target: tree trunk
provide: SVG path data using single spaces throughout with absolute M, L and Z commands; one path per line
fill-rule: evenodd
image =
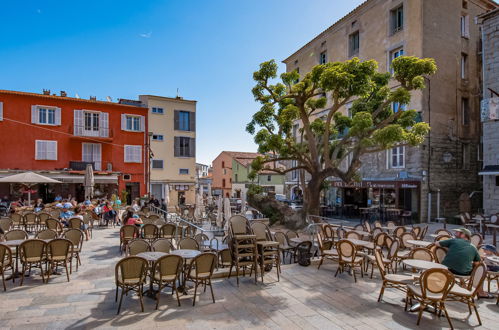
M 307 215 L 313 215 L 320 216 L 320 196 L 322 181 L 318 178 L 312 177 L 308 183 L 306 188 L 306 192 L 304 198 L 304 210 Z

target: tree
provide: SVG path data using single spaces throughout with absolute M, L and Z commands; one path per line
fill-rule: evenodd
M 433 59 L 408 56 L 400 56 L 392 61 L 393 74 L 378 72 L 377 62 L 373 60 L 363 62 L 356 58 L 343 62 L 334 62 L 316 66 L 301 78 L 297 70 L 280 75 L 281 82 L 272 83 L 277 79 L 277 66 L 274 60 L 262 63 L 258 71 L 252 75 L 257 84 L 252 91 L 256 101 L 261 103 L 261 108 L 253 116 L 246 129 L 253 136 L 258 146 L 258 151 L 266 156 L 256 158 L 252 164 L 252 176 L 264 169 L 284 174 L 288 172 L 298 170 L 308 173 L 308 182 L 304 188 L 304 215 L 319 215 L 320 191 L 324 180 L 329 177 L 337 177 L 346 182 L 359 180 L 358 171 L 362 164 L 362 156 L 371 153 L 375 153 L 400 145 L 417 146 L 423 142 L 430 129 L 426 122 L 416 122 L 417 114 L 416 110 L 392 111 L 392 103 L 403 105 L 409 104 L 412 91 L 425 89 L 424 76 L 436 73 L 436 65 Z M 291 165 L 284 169 L 268 165 L 277 161 L 285 161 Z M 343 113 L 344 106 L 351 101 L 350 115 Z M 324 112 L 325 105 L 330 105 L 324 116 L 320 117 Z M 347 157 L 351 159 L 351 164 L 345 164 Z M 300 125 L 297 131 L 292 128 L 296 124 Z

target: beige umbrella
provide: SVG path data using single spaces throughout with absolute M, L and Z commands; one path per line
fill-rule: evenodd
M 92 164 L 87 164 L 85 172 L 84 180 L 85 200 L 90 199 L 93 197 L 94 193 L 94 177 Z
M 216 222 L 218 227 L 221 227 L 223 223 L 222 202 L 222 197 L 218 197 L 217 202 L 217 218 Z
M 51 178 L 32 172 L 25 172 L 21 173 L 2 178 L 0 178 L 0 183 L 20 183 L 28 187 L 28 203 L 30 206 L 31 198 L 31 187 L 37 184 L 42 183 L 61 183 L 61 182 Z
M 241 215 L 243 215 L 244 216 L 246 212 L 246 194 L 245 190 L 242 190 L 241 193 Z
M 208 183 L 208 190 L 207 203 L 208 205 L 212 205 L 213 201 L 211 185 L 211 183 Z
M 228 221 L 232 215 L 231 210 L 230 199 L 226 197 L 225 199 L 224 197 L 224 217 L 226 221 Z
M 198 192 L 196 195 L 196 199 L 195 212 L 195 218 L 199 219 L 202 218 L 203 212 L 203 201 L 201 193 Z

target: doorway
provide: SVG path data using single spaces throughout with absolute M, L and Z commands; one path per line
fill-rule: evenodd
M 133 200 L 140 197 L 140 184 L 137 182 L 128 182 L 130 183 L 126 183 L 127 199 L 127 204 L 130 205 L 131 205 Z

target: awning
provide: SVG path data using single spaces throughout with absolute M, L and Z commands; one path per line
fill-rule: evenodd
M 499 165 L 488 165 L 484 167 L 482 171 L 479 172 L 479 175 L 499 175 Z
M 83 184 L 84 182 L 84 175 L 73 175 L 57 174 L 52 176 L 50 176 L 65 183 L 79 183 Z M 118 184 L 118 176 L 116 175 L 95 175 L 94 178 L 94 183 L 109 184 Z

